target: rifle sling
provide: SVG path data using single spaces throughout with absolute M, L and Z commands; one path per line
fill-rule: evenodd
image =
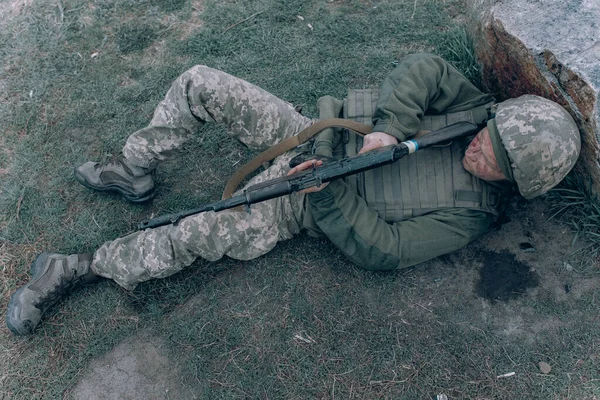
M 231 198 L 239 185 L 246 177 L 262 165 L 268 162 L 305 142 L 326 128 L 335 127 L 349 129 L 363 136 L 368 134 L 373 130 L 371 126 L 363 124 L 350 120 L 339 118 L 320 120 L 295 135 L 271 147 L 263 152 L 241 167 L 229 180 L 222 194 L 222 199 Z

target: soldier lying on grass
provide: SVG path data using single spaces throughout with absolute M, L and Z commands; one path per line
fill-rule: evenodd
M 225 256 L 247 261 L 271 251 L 278 241 L 289 239 L 304 230 L 313 235 L 326 235 L 346 256 L 363 269 L 390 270 L 412 266 L 456 250 L 483 234 L 498 217 L 503 199 L 515 189 L 527 200 L 541 195 L 559 183 L 576 163 L 580 148 L 580 134 L 571 116 L 559 104 L 530 94 L 495 104 L 492 97 L 481 92 L 445 61 L 433 55 L 421 54 L 407 57 L 384 81 L 380 91 L 350 91 L 345 102 L 326 95 L 318 103 L 321 118 L 343 117 L 373 123 L 373 132 L 361 139 L 351 133 L 330 129 L 321 133 L 312 147 L 316 155 L 334 157 L 356 154 L 403 141 L 422 131 L 432 131 L 461 120 L 486 125 L 472 140 L 456 140 L 446 146 L 429 148 L 404 158 L 398 162 L 308 190 L 253 205 L 251 213 L 233 211 L 207 212 L 190 216 L 173 225 L 144 230 L 107 242 L 93 253 L 68 255 L 41 253 L 31 266 L 32 280 L 12 294 L 7 313 L 7 325 L 17 336 L 32 333 L 46 311 L 72 288 L 105 277 L 130 290 L 145 280 L 167 277 L 192 264 L 199 257 L 213 262 Z M 225 125 L 231 136 L 255 150 L 263 150 L 300 132 L 315 121 L 297 112 L 292 105 L 243 80 L 205 66 L 196 66 L 181 75 L 172 85 L 164 100 L 158 105 L 149 126 L 130 135 L 117 162 L 103 164 L 90 162 L 75 168 L 75 179 L 92 190 L 115 191 L 131 202 L 146 202 L 155 196 L 154 172 L 159 162 L 173 156 L 198 128 L 211 121 Z M 275 159 L 271 166 L 253 178 L 248 185 L 312 167 L 310 160 L 290 170 L 289 162 L 300 150 L 292 150 Z

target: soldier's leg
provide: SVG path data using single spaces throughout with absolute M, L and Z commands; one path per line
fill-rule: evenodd
M 212 261 L 225 255 L 242 260 L 252 259 L 266 253 L 274 247 L 278 241 L 288 239 L 301 230 L 303 194 L 294 194 L 253 205 L 251 213 L 231 211 L 209 212 L 185 218 L 176 226 L 166 226 L 135 233 L 105 244 L 93 254 L 65 255 L 44 253 L 36 259 L 31 268 L 32 280 L 12 294 L 8 305 L 6 319 L 9 329 L 18 336 L 32 333 L 40 321 L 44 313 L 71 289 L 83 283 L 92 281 L 100 276 L 113 279 L 124 288 L 133 289 L 138 283 L 154 278 L 166 277 L 186 267 L 199 257 Z M 278 158 L 272 167 L 252 179 L 249 184 L 255 184 L 267 179 L 278 177 L 286 173 L 292 153 Z
M 263 150 L 288 137 L 292 136 L 311 124 L 311 119 L 299 114 L 290 103 L 284 101 L 257 86 L 219 70 L 203 66 L 195 66 L 178 77 L 173 83 L 165 98 L 155 110 L 153 119 L 148 127 L 136 132 L 129 137 L 123 151 L 126 158 L 133 163 L 142 167 L 149 167 L 158 160 L 165 160 L 185 142 L 189 139 L 190 134 L 207 122 L 215 122 L 224 125 L 231 136 L 239 140 L 253 149 Z
M 278 241 L 288 239 L 299 232 L 301 228 L 303 194 L 293 194 L 252 205 L 250 213 L 233 211 L 209 212 L 187 217 L 174 226 L 170 225 L 133 233 L 125 237 L 104 244 L 94 255 L 91 269 L 97 275 L 115 280 L 122 287 L 132 289 L 139 283 L 150 279 L 166 277 L 190 265 L 199 257 L 211 261 L 217 260 L 226 255 L 236 259 L 245 260 L 253 259 L 270 251 Z M 254 178 L 249 184 L 254 184 L 266 179 L 271 179 L 285 174 L 290 155 L 277 158 L 273 166 Z
M 142 202 L 150 199 L 155 195 L 152 173 L 159 161 L 167 159 L 189 139 L 191 134 L 206 122 L 216 122 L 224 125 L 232 137 L 257 150 L 263 150 L 288 137 L 292 136 L 311 124 L 311 120 L 295 111 L 292 105 L 254 85 L 221 71 L 204 66 L 196 66 L 187 71 L 174 81 L 165 98 L 156 109 L 150 125 L 132 134 L 128 139 L 123 149 L 124 158 L 105 164 L 89 162 L 75 168 L 75 177 L 82 184 L 91 189 L 102 191 L 117 191 L 131 202 Z

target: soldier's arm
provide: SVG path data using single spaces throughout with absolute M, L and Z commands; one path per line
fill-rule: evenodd
M 419 120 L 426 113 L 458 112 L 491 102 L 494 98 L 481 92 L 453 67 L 448 63 L 439 57 L 431 54 L 419 54 L 406 57 L 388 76 L 383 82 L 375 113 L 373 119 L 374 128 L 372 132 L 383 132 L 394 136 L 403 142 L 418 132 L 420 124 Z
M 415 265 L 461 248 L 485 232 L 495 218 L 486 212 L 463 209 L 451 209 L 435 212 L 408 220 L 391 224 L 380 218 L 377 213 L 369 208 L 364 200 L 352 192 L 342 180 L 336 180 L 320 192 L 308 194 L 309 207 L 316 223 L 322 231 L 340 250 L 360 267 L 373 270 L 391 270 Z

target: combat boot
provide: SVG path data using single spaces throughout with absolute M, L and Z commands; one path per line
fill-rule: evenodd
M 6 320 L 8 328 L 16 335 L 24 335 L 31 334 L 40 321 L 43 314 L 63 297 L 72 289 L 82 284 L 91 283 L 99 279 L 90 269 L 93 254 L 80 254 L 68 255 L 41 253 L 31 265 L 32 279 L 12 295 L 8 305 Z
M 94 162 L 88 162 L 80 166 L 75 168 L 74 173 L 76 179 L 84 186 L 90 189 L 101 191 L 115 191 L 119 193 L 127 200 L 134 203 L 139 203 L 147 201 L 151 199 L 155 196 L 154 185 L 154 168 L 144 168 L 133 165 L 124 158 L 120 157 L 113 162 L 103 164 Z

